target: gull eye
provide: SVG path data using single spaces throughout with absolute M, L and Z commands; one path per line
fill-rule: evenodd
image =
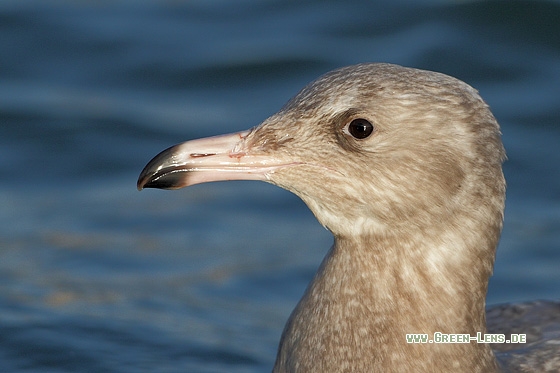
M 347 133 L 357 139 L 364 139 L 370 136 L 373 132 L 374 128 L 372 124 L 368 121 L 361 118 L 352 120 L 345 129 Z

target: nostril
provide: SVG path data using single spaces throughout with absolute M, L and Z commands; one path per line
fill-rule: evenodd
M 191 153 L 189 156 L 193 158 L 199 158 L 211 156 L 218 154 L 216 153 Z

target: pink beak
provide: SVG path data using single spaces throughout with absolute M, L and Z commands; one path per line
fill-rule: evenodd
M 278 169 L 287 165 L 269 155 L 263 153 L 254 155 L 250 150 L 245 149 L 245 139 L 249 131 L 236 133 L 194 140 L 173 146 L 156 155 L 145 167 L 140 174 L 137 184 L 138 191 L 144 188 L 177 189 L 201 183 L 230 180 L 258 180 L 265 181 L 269 179 L 269 175 Z

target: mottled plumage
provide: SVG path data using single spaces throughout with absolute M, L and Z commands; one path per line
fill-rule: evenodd
M 497 362 L 489 344 L 475 342 L 459 344 L 407 344 L 406 333 L 460 333 L 474 335 L 486 332 L 485 297 L 503 221 L 505 185 L 502 169 L 505 153 L 501 142 L 499 126 L 487 106 L 474 89 L 459 80 L 442 74 L 386 64 L 361 64 L 332 71 L 306 86 L 276 114 L 248 132 L 192 141 L 170 148 L 154 158 L 139 176 L 138 187 L 177 188 L 207 181 L 238 179 L 263 180 L 292 191 L 306 203 L 321 223 L 334 234 L 334 244 L 286 325 L 279 347 L 274 372 L 451 372 L 488 372 L 498 370 Z M 499 359 L 508 369 L 507 354 L 502 354 Z

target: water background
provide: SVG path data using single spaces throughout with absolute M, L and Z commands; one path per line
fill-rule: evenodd
M 136 178 L 147 161 L 159 151 L 179 141 L 247 129 L 275 112 L 306 83 L 332 68 L 365 61 L 389 62 L 448 73 L 478 88 L 500 122 L 509 159 L 505 165 L 508 188 L 506 222 L 488 297 L 488 304 L 537 298 L 559 299 L 560 291 L 560 1 L 217 1 L 61 1 L 15 0 L 0 3 L 0 372 L 264 372 L 272 368 L 282 327 L 333 240 L 296 196 L 273 186 L 256 182 L 213 183 L 173 192 L 156 190 L 136 191 Z

